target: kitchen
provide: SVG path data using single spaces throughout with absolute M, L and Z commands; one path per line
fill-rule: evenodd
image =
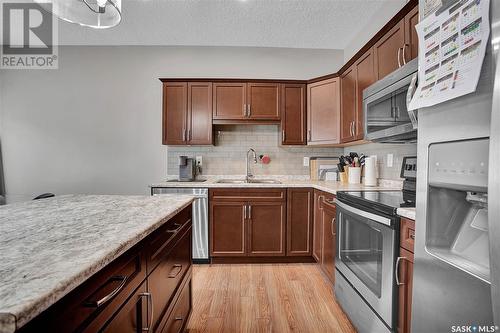
M 1 195 L 6 204 L 0 207 L 0 248 L 4 258 L 0 267 L 0 332 L 56 331 L 61 332 L 199 332 L 288 332 L 451 332 L 463 329 L 496 331 L 499 320 L 498 221 L 499 178 L 492 167 L 498 158 L 498 78 L 495 74 L 499 10 L 497 1 L 316 1 L 175 1 L 33 2 L 25 1 L 40 7 L 58 27 L 57 69 L 0 68 Z M 469 93 L 415 108 L 412 104 L 423 98 L 431 67 L 424 64 L 417 29 L 419 23 L 449 15 L 443 31 L 458 17 L 469 20 L 469 12 L 489 34 L 483 35 L 484 58 L 466 74 L 478 71 L 478 83 Z

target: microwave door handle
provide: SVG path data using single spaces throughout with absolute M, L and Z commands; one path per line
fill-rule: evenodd
M 414 95 L 418 80 L 418 73 L 415 73 L 412 77 L 407 93 L 406 100 L 407 108 L 409 117 L 411 121 L 413 128 L 416 129 L 418 128 L 418 121 L 416 111 L 418 110 L 410 110 L 410 109 L 409 105 Z

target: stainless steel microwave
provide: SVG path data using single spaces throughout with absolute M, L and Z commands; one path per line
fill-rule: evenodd
M 417 119 L 416 112 L 409 112 L 407 106 L 414 90 L 416 85 L 418 70 L 418 59 L 414 59 L 392 73 L 367 88 L 363 92 L 363 102 L 365 139 L 370 141 L 388 143 L 411 142 L 415 142 L 417 138 Z

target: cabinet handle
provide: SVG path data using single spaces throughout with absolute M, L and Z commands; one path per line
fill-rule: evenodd
M 96 301 L 90 300 L 88 300 L 84 303 L 85 307 L 91 307 L 98 308 L 102 306 L 108 302 L 112 299 L 122 290 L 125 285 L 127 280 L 127 276 L 112 276 L 106 283 L 105 285 L 113 282 L 120 281 L 120 284 L 113 290 L 111 292 L 100 299 Z
M 245 205 L 244 207 L 243 205 L 244 219 L 245 221 L 247 218 L 247 205 Z
M 399 275 L 399 265 L 401 260 L 407 260 L 407 258 L 405 257 L 398 257 L 396 263 L 395 271 L 395 275 L 396 283 L 398 286 L 406 284 L 404 282 L 400 282 Z
M 169 273 L 168 278 L 176 278 L 182 270 L 182 265 L 180 264 L 174 264 L 170 272 Z M 174 272 L 175 270 L 175 274 Z
M 403 64 L 406 65 L 407 61 L 406 63 L 406 58 L 405 51 L 408 46 L 409 46 L 408 44 L 404 44 L 403 48 L 401 49 L 403 49 L 402 56 Z
M 148 326 L 144 328 L 144 327 L 140 330 L 144 331 L 148 331 L 152 330 L 154 313 L 154 309 L 153 298 L 152 294 L 148 292 L 144 292 L 139 294 L 139 297 L 147 297 L 148 299 L 149 306 L 150 310 L 150 320 Z
M 312 139 L 312 137 L 311 130 L 308 130 L 308 140 L 311 141 Z
M 192 138 L 191 131 L 189 128 L 187 131 L 187 141 L 191 141 Z
M 335 217 L 334 217 L 331 222 L 331 232 L 334 237 L 335 235 L 335 233 L 333 227 L 335 223 L 335 219 L 336 221 Z
M 250 205 L 248 205 L 248 219 L 252 219 L 252 206 Z
M 182 140 L 182 141 L 186 141 L 186 129 L 183 129 Z
M 401 55 L 401 49 L 403 48 L 398 48 L 397 61 L 398 59 L 398 68 L 400 68 L 402 66 L 401 63 L 400 59 Z
M 325 200 L 326 203 L 334 205 L 335 203 L 335 199 L 330 200 L 326 199 Z
M 247 117 L 247 108 L 246 104 L 243 104 L 243 109 L 244 117 Z
M 247 105 L 248 109 L 248 117 L 252 116 L 251 115 L 251 104 L 249 104 Z
M 321 194 L 318 198 L 319 203 L 319 207 L 322 211 L 323 208 L 322 203 L 324 199 L 324 196 L 322 195 Z
M 175 233 L 179 231 L 181 229 L 183 225 L 178 223 L 174 223 L 174 226 L 177 228 L 171 229 L 167 229 L 167 232 L 170 233 Z
M 282 130 L 282 142 L 285 142 L 285 130 Z
M 415 235 L 414 234 L 410 234 L 409 237 L 413 240 L 415 240 Z

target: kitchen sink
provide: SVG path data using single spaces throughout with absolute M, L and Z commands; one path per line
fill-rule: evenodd
M 216 182 L 217 183 L 230 184 L 244 184 L 248 183 L 265 184 L 281 184 L 281 182 L 276 180 L 270 179 L 252 179 L 248 181 L 247 181 L 243 179 L 221 179 Z

